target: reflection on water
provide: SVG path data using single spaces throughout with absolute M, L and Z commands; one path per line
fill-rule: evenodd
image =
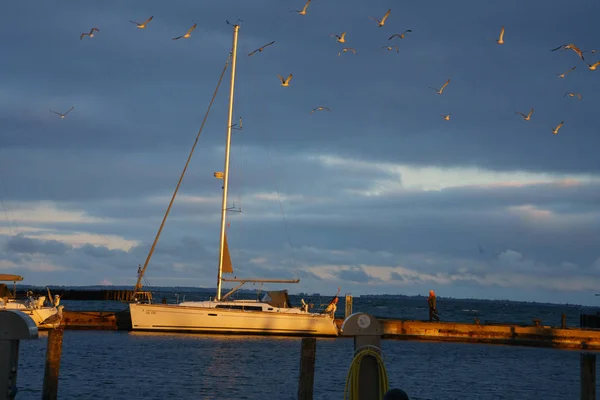
M 122 399 L 133 398 L 156 399 L 263 399 L 271 397 L 282 399 L 296 399 L 300 349 L 300 338 L 227 335 L 205 335 L 87 331 L 65 331 L 59 385 L 59 399 Z M 383 340 L 382 347 L 390 384 L 404 389 L 415 399 L 577 399 L 579 388 L 579 351 L 467 344 Z M 315 378 L 315 400 L 341 399 L 349 366 L 353 355 L 353 341 L 349 339 L 318 339 Z M 40 399 L 41 393 L 47 335 L 41 334 L 39 340 L 22 341 L 18 381 L 20 391 L 16 399 Z

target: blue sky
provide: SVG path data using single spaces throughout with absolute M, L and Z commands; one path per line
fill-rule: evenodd
M 590 64 L 600 60 L 600 45 L 591 16 L 600 13 L 600 3 L 575 0 L 565 10 L 564 3 L 539 0 L 525 2 L 505 1 L 500 8 L 490 2 L 348 1 L 343 5 L 325 0 L 312 0 L 306 16 L 289 11 L 303 8 L 304 1 L 180 1 L 177 6 L 155 0 L 139 1 L 9 3 L 0 17 L 0 42 L 4 55 L 0 68 L 0 194 L 2 201 L 0 224 L 0 271 L 25 275 L 25 283 L 41 285 L 135 284 L 137 266 L 144 261 L 201 122 L 231 46 L 232 28 L 224 22 L 241 19 L 234 119 L 243 118 L 244 129 L 233 134 L 230 199 L 243 213 L 230 213 L 228 236 L 235 273 L 237 277 L 300 278 L 300 284 L 288 286 L 292 292 L 330 292 L 423 294 L 434 288 L 440 296 L 493 298 L 597 304 L 593 294 L 600 291 L 600 169 L 597 106 L 600 89 L 600 69 L 592 72 L 572 50 L 549 51 L 562 44 L 577 44 Z M 229 78 L 227 74 L 146 275 L 151 285 L 215 287 L 218 254 L 221 184 L 212 174 L 223 169 Z M 290 87 L 280 87 L 277 75 L 294 74 Z M 368 16 L 381 18 L 389 8 L 392 12 L 381 29 Z M 275 44 L 249 58 L 249 52 L 275 39 Z M 196 23 L 190 39 L 172 41 Z M 439 87 L 448 79 L 452 80 L 441 96 L 428 87 Z M 155 16 L 144 30 L 127 21 L 142 21 Z M 63 120 L 48 110 L 64 111 L 76 106 Z M 503 25 L 506 29 L 504 46 L 495 42 Z M 328 35 L 347 32 L 344 45 Z M 566 92 L 580 92 L 584 100 L 563 97 Z M 94 27 L 99 29 L 93 38 L 78 36 Z M 337 53 L 344 47 L 353 47 L 359 54 Z M 514 112 L 528 113 L 534 107 L 530 122 Z M 387 37 L 411 29 L 403 39 Z M 309 114 L 318 105 L 332 109 Z M 563 80 L 556 75 L 575 66 Z M 397 44 L 399 53 L 381 48 Z M 551 131 L 563 120 L 558 136 Z

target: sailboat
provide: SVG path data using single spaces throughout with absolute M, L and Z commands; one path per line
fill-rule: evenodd
M 52 298 L 48 289 L 48 300 L 51 305 L 46 305 L 46 296 L 39 296 L 35 297 L 29 293 L 26 299 L 17 299 L 16 292 L 16 286 L 11 293 L 6 284 L 0 283 L 0 311 L 4 310 L 19 311 L 24 313 L 31 317 L 39 329 L 47 329 L 55 327 L 51 324 L 48 324 L 49 318 L 57 314 L 60 300 L 60 296 L 56 295 Z M 0 282 L 12 282 L 16 285 L 16 282 L 21 282 L 24 278 L 20 275 L 8 274 L 0 274 Z
M 267 291 L 262 300 L 238 300 L 230 299 L 231 295 L 246 283 L 298 283 L 299 279 L 291 280 L 224 278 L 223 273 L 233 273 L 226 233 L 226 219 L 231 137 L 239 25 L 233 24 L 233 48 L 230 54 L 231 64 L 231 77 L 224 171 L 213 173 L 216 178 L 223 179 L 219 257 L 216 298 L 205 301 L 186 301 L 176 304 L 160 304 L 152 303 L 149 296 L 145 296 L 147 301 L 130 303 L 132 330 L 220 333 L 288 335 L 299 336 L 337 336 L 339 331 L 334 319 L 334 313 L 321 313 L 311 312 L 308 305 L 303 301 L 301 307 L 293 307 L 290 303 L 287 290 Z M 141 278 L 158 238 L 158 234 L 143 269 L 138 270 L 138 281 L 135 290 L 141 289 Z M 238 285 L 222 296 L 222 282 L 234 282 Z

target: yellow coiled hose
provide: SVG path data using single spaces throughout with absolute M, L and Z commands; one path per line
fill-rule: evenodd
M 378 368 L 378 381 L 380 397 L 381 400 L 389 388 L 388 378 L 386 369 L 378 347 L 374 346 L 362 346 L 357 352 L 353 359 L 348 372 L 344 393 L 344 400 L 358 400 L 359 392 L 359 377 L 360 365 L 365 356 L 372 356 L 377 360 Z

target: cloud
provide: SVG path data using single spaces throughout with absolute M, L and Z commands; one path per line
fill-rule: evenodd
M 5 249 L 8 252 L 27 254 L 33 254 L 40 255 L 38 254 L 51 255 L 64 255 L 70 248 L 70 246 L 55 240 L 49 240 L 45 241 L 29 238 L 22 235 L 18 235 L 10 238 L 6 244 Z
M 565 10 L 563 6 L 538 0 L 519 6 L 523 13 L 502 12 L 487 4 L 429 4 L 416 2 L 392 13 L 383 33 L 367 16 L 383 13 L 387 7 L 353 0 L 342 7 L 332 3 L 314 4 L 305 18 L 289 12 L 289 5 L 240 1 L 205 4 L 184 1 L 177 8 L 152 0 L 143 5 L 80 3 L 61 5 L 11 3 L 5 13 L 12 17 L 0 26 L 0 43 L 6 55 L 0 73 L 12 78 L 0 87 L 0 262 L 2 271 L 22 273 L 31 284 L 135 284 L 137 266 L 145 262 L 233 42 L 229 22 L 241 18 L 233 119 L 243 118 L 244 130 L 233 130 L 229 192 L 228 235 L 235 276 L 302 279 L 292 290 L 328 293 L 339 287 L 354 293 L 424 293 L 433 287 L 443 296 L 478 296 L 580 302 L 590 302 L 589 293 L 599 284 L 600 165 L 597 161 L 596 107 L 600 83 L 582 63 L 565 80 L 555 76 L 579 62 L 571 51 L 548 51 L 567 40 L 591 50 L 590 23 L 553 25 L 554 14 L 566 19 L 599 13 L 600 4 L 580 2 Z M 218 256 L 222 185 L 212 174 L 223 170 L 230 69 L 226 73 L 145 275 L 151 284 L 214 286 Z M 390 34 L 409 28 L 414 32 L 398 42 L 400 54 L 380 49 Z M 358 54 L 337 55 L 338 45 L 328 34 L 343 31 Z M 199 24 L 189 41 L 171 41 L 195 22 Z M 138 29 L 127 21 L 143 19 L 154 16 L 147 30 Z M 501 25 L 507 26 L 505 47 L 493 43 Z M 290 88 L 280 88 L 276 76 L 295 74 Z M 450 77 L 452 81 L 442 96 L 430 90 Z M 565 90 L 583 93 L 582 102 L 563 98 Z M 250 51 L 275 39 L 275 45 L 249 58 Z M 514 111 L 525 112 L 534 106 L 532 121 L 523 121 Z M 93 26 L 101 29 L 93 39 L 78 37 Z M 45 19 L 46 24 L 22 31 L 28 21 Z M 76 108 L 63 120 L 48 110 L 65 111 L 72 106 Z M 327 105 L 333 112 L 308 114 L 317 105 Z M 550 132 L 562 119 L 566 122 L 557 136 Z M 439 114 L 450 112 L 453 119 L 445 122 Z

